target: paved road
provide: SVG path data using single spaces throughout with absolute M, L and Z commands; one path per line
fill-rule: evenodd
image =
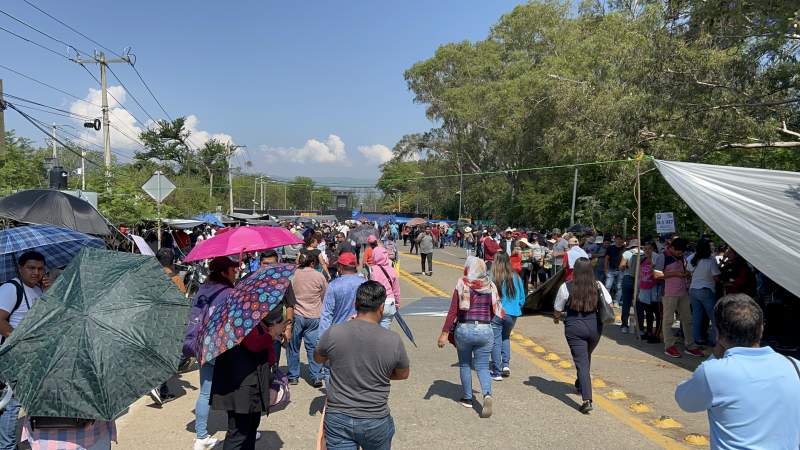
M 609 327 L 594 356 L 595 410 L 590 416 L 583 416 L 575 410 L 580 400 L 570 385 L 575 376 L 561 326 L 554 325 L 549 317 L 531 316 L 518 320 L 513 340 L 512 377 L 493 384 L 496 411 L 490 419 L 479 419 L 479 404 L 472 409 L 463 408 L 456 402 L 461 394 L 454 348 L 438 349 L 435 344 L 448 303 L 443 297 L 451 293 L 464 257 L 456 248 L 437 251 L 433 277 L 412 273 L 419 270 L 417 257 L 402 255 L 402 310 L 415 334 L 419 348 L 406 342 L 412 364 L 411 379 L 393 383 L 390 404 L 397 428 L 393 449 L 433 448 L 440 449 L 535 449 L 539 448 L 590 449 L 636 449 L 693 447 L 684 440 L 691 434 L 708 435 L 704 414 L 685 414 L 678 409 L 672 397 L 676 383 L 687 377 L 698 361 L 685 358 L 676 361 L 663 358 L 660 345 L 636 343 L 630 335 L 620 335 L 615 327 Z M 158 409 L 147 397 L 132 406 L 129 413 L 118 420 L 119 449 L 191 449 L 194 426 L 193 406 L 197 396 L 197 372 L 191 372 L 175 382 L 175 389 L 182 394 L 180 398 Z M 285 410 L 264 418 L 261 425 L 263 436 L 257 449 L 313 449 L 325 392 L 302 383 L 292 390 L 292 402 Z M 210 428 L 220 440 L 224 437 L 225 415 L 212 412 Z M 657 420 L 667 415 L 672 420 Z

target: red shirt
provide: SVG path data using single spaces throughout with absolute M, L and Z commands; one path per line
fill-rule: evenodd
M 494 239 L 490 238 L 486 238 L 483 243 L 484 247 L 484 257 L 485 261 L 492 262 L 496 253 L 500 250 L 500 246 Z
M 520 254 L 512 254 L 509 259 L 510 259 L 510 263 L 514 271 L 515 271 L 519 274 L 522 270 L 522 259 Z

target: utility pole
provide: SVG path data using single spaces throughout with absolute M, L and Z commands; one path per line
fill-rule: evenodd
M 4 102 L 3 91 L 3 81 L 4 80 L 0 79 L 0 155 L 4 154 L 5 150 L 5 133 L 4 116 L 4 112 L 6 107 Z
M 104 159 L 106 170 L 106 182 L 107 192 L 111 190 L 110 180 L 111 174 L 111 163 L 110 126 L 107 86 L 107 64 L 120 63 L 130 64 L 131 60 L 127 55 L 117 59 L 106 59 L 104 52 L 100 52 L 90 59 L 85 59 L 78 57 L 72 59 L 72 61 L 81 65 L 88 64 L 99 64 L 100 68 L 102 101 L 101 105 L 102 115 L 102 123 L 104 146 Z
M 228 153 L 227 157 L 228 165 L 228 173 L 229 195 L 229 214 L 233 214 L 234 210 L 233 201 L 233 194 L 232 171 L 232 157 L 234 152 L 239 148 L 245 148 L 247 145 L 235 145 L 231 146 L 228 146 Z
M 264 176 L 260 177 L 260 208 L 263 213 L 264 210 Z
M 253 205 L 252 214 L 255 215 L 256 206 L 257 204 L 256 199 L 257 189 L 258 177 L 254 177 L 254 190 L 252 204 Z
M 576 201 L 578 178 L 578 165 L 577 167 L 578 159 L 578 150 L 576 147 L 575 160 L 575 165 L 576 163 L 574 174 L 573 190 L 572 199 L 571 213 L 570 226 L 575 225 L 575 219 Z
M 54 165 L 57 165 L 58 153 L 57 155 L 56 130 L 57 125 L 54 121 L 54 123 L 52 123 L 51 133 L 52 141 L 52 157 L 54 161 Z
M 461 157 L 459 152 L 459 210 L 458 215 L 457 222 L 461 220 L 463 204 L 463 166 Z

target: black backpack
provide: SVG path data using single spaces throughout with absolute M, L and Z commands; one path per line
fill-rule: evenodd
M 24 295 L 24 291 L 21 283 L 13 279 L 1 284 L 0 286 L 7 284 L 12 284 L 15 286 L 17 295 L 15 304 L 9 314 L 9 320 L 13 314 L 18 310 L 22 303 Z M 0 344 L 4 343 L 7 337 L 3 336 L 0 339 Z

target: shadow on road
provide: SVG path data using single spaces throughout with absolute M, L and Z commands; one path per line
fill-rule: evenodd
M 188 382 L 184 380 L 177 377 L 174 377 L 166 382 L 169 392 L 175 395 L 175 400 L 187 394 L 187 391 L 196 391 L 199 389 Z M 160 405 L 154 401 L 154 402 L 145 406 L 155 409 L 162 409 L 162 405 Z
M 460 399 L 463 393 L 461 385 L 443 380 L 435 380 L 428 389 L 428 390 L 424 397 L 425 400 L 430 400 L 432 397 L 437 396 L 456 401 Z
M 315 398 L 310 402 L 309 409 L 309 416 L 313 416 L 318 413 L 322 413 L 325 403 L 326 399 L 326 395 L 322 395 Z
M 574 387 L 566 383 L 546 379 L 536 376 L 530 376 L 528 380 L 523 382 L 523 384 L 534 387 L 540 392 L 559 400 L 563 403 L 572 408 L 576 408 L 581 405 L 567 395 L 574 392 Z

